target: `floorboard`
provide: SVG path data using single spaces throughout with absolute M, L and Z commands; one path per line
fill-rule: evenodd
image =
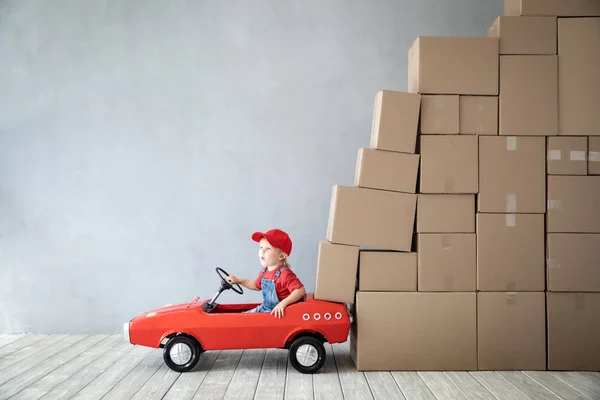
M 363 372 L 356 371 L 355 366 L 350 356 L 348 344 L 344 343 L 345 344 L 336 344 L 332 345 L 332 348 L 337 367 L 343 394 L 345 400 L 357 400 L 374 399 L 373 395 L 368 384 L 365 376 Z
M 550 373 L 545 371 L 525 371 L 524 373 L 531 378 L 559 397 L 565 400 L 592 400 L 571 386 Z
M 322 370 L 313 375 L 313 391 L 315 400 L 342 400 L 344 399 L 341 386 L 332 346 L 329 343 L 325 344 L 326 354 L 326 361 Z

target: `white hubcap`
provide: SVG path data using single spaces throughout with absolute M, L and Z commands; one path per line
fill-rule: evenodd
M 308 344 L 304 344 L 299 347 L 296 353 L 296 357 L 298 361 L 301 365 L 305 367 L 309 367 L 313 365 L 317 362 L 318 358 L 318 353 L 317 349 L 313 346 Z
M 179 365 L 183 365 L 190 361 L 192 353 L 191 349 L 188 345 L 181 343 L 177 343 L 171 348 L 169 353 L 171 360 L 175 363 Z

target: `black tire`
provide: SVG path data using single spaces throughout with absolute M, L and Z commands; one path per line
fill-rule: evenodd
M 310 336 L 303 336 L 294 340 L 289 349 L 289 357 L 291 365 L 298 371 L 305 374 L 313 374 L 322 368 L 326 360 L 326 352 L 322 342 L 318 339 Z
M 168 367 L 174 371 L 179 372 L 185 372 L 189 371 L 195 367 L 199 360 L 200 354 L 202 351 L 201 347 L 195 339 L 184 335 L 177 335 L 170 339 L 165 346 L 163 352 L 163 358 Z M 184 360 L 173 360 L 171 353 L 173 351 L 178 351 L 178 350 L 183 352 Z M 189 357 L 187 354 L 189 351 Z

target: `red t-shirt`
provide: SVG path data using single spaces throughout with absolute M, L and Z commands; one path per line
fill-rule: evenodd
M 302 283 L 295 274 L 289 267 L 282 270 L 280 275 L 275 282 L 275 286 L 278 298 L 281 301 L 290 295 L 293 290 L 303 287 Z M 270 272 L 267 268 L 263 276 L 266 280 L 271 280 L 275 279 L 275 275 L 283 266 L 283 265 L 271 271 Z M 258 277 L 255 281 L 255 285 L 260 291 L 261 287 L 261 279 L 262 269 Z

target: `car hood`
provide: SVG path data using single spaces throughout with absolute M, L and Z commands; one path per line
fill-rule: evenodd
M 203 303 L 196 299 L 195 299 L 190 302 L 186 303 L 174 304 L 169 304 L 159 308 L 153 309 L 143 313 L 136 317 L 136 319 L 143 318 L 149 318 L 158 315 L 163 315 L 180 311 L 194 307 Z

